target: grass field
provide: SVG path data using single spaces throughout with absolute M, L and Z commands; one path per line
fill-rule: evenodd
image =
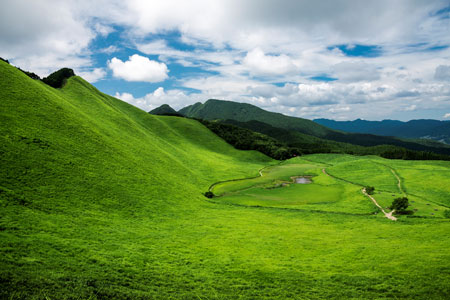
M 64 88 L 56 90 L 29 78 L 0 60 L 0 299 L 278 299 L 344 298 L 363 299 L 403 298 L 412 299 L 447 299 L 450 295 L 450 221 L 442 217 L 442 211 L 449 206 L 449 162 L 391 161 L 373 157 L 355 157 L 347 155 L 313 155 L 294 159 L 280 164 L 257 152 L 235 150 L 196 121 L 182 118 L 154 116 L 99 92 L 79 77 L 72 77 Z M 401 188 L 414 202 L 419 218 L 401 217 L 396 223 L 384 218 L 361 192 L 361 185 L 370 184 L 383 193 L 373 195 L 386 206 L 393 194 L 401 195 L 390 167 L 401 177 Z M 298 175 L 312 175 L 313 184 L 266 189 Z M 203 195 L 214 182 L 255 177 L 212 186 L 215 193 L 224 195 L 208 201 Z M 273 206 L 271 197 L 283 197 Z M 322 173 L 324 168 L 340 180 Z M 373 176 L 372 166 L 381 172 Z M 348 167 L 355 163 L 358 173 Z M 260 196 L 269 197 L 257 203 Z
M 260 176 L 255 178 L 220 182 L 214 185 L 211 190 L 219 197 L 214 199 L 220 203 L 250 206 L 308 210 L 340 213 L 369 214 L 379 213 L 379 209 L 361 193 L 361 189 L 365 186 L 374 186 L 376 190 L 375 198 L 380 205 L 386 209 L 390 206 L 393 200 L 398 197 L 408 196 L 411 202 L 410 209 L 414 211 L 414 216 L 431 217 L 444 217 L 443 213 L 448 207 L 444 202 L 450 194 L 450 189 L 448 184 L 449 166 L 440 162 L 407 162 L 399 167 L 399 161 L 383 159 L 375 156 L 361 157 L 346 156 L 336 157 L 332 155 L 310 155 L 300 158 L 292 159 L 281 164 L 267 167 L 263 169 Z M 290 177 L 301 176 L 312 176 L 312 184 L 294 184 Z M 422 170 L 429 170 L 428 177 L 438 182 L 432 183 L 427 180 L 420 180 Z M 327 156 L 331 158 L 326 165 Z

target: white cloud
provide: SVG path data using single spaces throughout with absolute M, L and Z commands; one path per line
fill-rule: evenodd
M 71 2 L 46 0 L 38 1 L 16 0 L 4 0 L 0 12 L 0 56 L 11 60 L 14 64 L 37 73 L 43 77 L 56 69 L 64 66 L 73 68 L 91 65 L 91 60 L 83 56 L 87 51 L 90 41 L 96 36 L 89 26 L 88 20 L 82 17 L 76 3 Z
M 411 105 L 405 108 L 404 110 L 407 111 L 415 111 L 417 107 L 418 106 L 414 104 L 412 105 Z
M 362 61 L 350 61 L 346 62 L 342 62 L 335 64 L 332 68 L 334 71 L 334 75 L 341 81 L 349 82 L 366 81 L 371 81 L 379 79 L 380 77 L 378 70 L 373 66 L 366 63 Z
M 157 82 L 161 82 L 168 78 L 167 74 L 169 71 L 166 64 L 151 60 L 146 57 L 135 54 L 130 56 L 128 61 L 123 62 L 119 59 L 115 57 L 111 59 L 108 63 L 108 67 L 113 71 L 113 75 L 118 78 L 121 78 L 127 81 Z
M 110 26 L 98 23 L 97 22 L 94 26 L 95 31 L 101 35 L 105 37 L 106 36 L 107 36 L 114 31 L 114 30 L 115 29 Z
M 115 97 L 129 103 L 134 105 L 137 106 L 135 102 L 135 99 L 133 95 L 129 93 L 123 92 L 125 93 L 122 93 L 116 92 L 114 96 Z
M 95 68 L 91 71 L 77 71 L 76 74 L 80 76 L 87 81 L 91 83 L 94 83 L 102 79 L 106 76 L 106 71 L 102 68 Z
M 114 45 L 111 45 L 107 47 L 99 50 L 100 54 L 101 53 L 111 54 L 116 52 L 120 49 L 118 47 Z
M 444 116 L 444 118 L 450 118 L 450 113 L 446 113 Z
M 350 111 L 350 107 L 348 106 L 344 106 L 346 107 L 333 107 L 328 110 L 328 111 L 332 113 L 341 112 L 346 112 Z
M 270 55 L 266 55 L 260 48 L 256 48 L 249 52 L 248 52 L 243 61 L 243 64 L 248 67 L 251 73 L 257 75 L 281 75 L 290 74 L 298 72 L 298 68 L 289 57 L 283 54 L 278 56 Z

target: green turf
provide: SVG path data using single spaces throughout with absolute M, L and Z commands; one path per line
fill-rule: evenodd
M 154 116 L 99 92 L 79 77 L 71 77 L 64 88 L 56 90 L 30 78 L 0 61 L 0 299 L 309 299 L 313 298 L 350 299 L 444 299 L 450 296 L 449 220 L 437 215 L 426 215 L 422 218 L 401 217 L 396 223 L 373 213 L 375 207 L 361 194 L 359 185 L 327 176 L 321 172 L 322 168 L 335 169 L 335 175 L 347 180 L 357 180 L 346 167 L 339 173 L 339 164 L 362 160 L 389 166 L 400 176 L 406 193 L 412 193 L 422 205 L 442 208 L 448 202 L 448 162 L 407 162 L 338 155 L 316 155 L 299 158 L 280 165 L 258 152 L 235 150 L 196 121 L 181 118 Z M 209 200 L 202 195 L 214 182 L 258 176 L 258 170 L 266 166 L 262 173 L 274 178 L 253 189 L 258 193 L 285 191 L 299 198 L 292 209 L 285 209 L 287 205 L 275 207 L 253 207 L 220 202 L 222 197 Z M 314 176 L 312 185 L 263 190 L 275 180 L 288 180 L 300 172 Z M 320 186 L 327 190 L 321 197 L 335 200 L 327 205 L 305 196 L 315 194 Z M 392 173 L 382 172 L 392 188 Z M 421 173 L 433 178 L 417 178 Z M 330 195 L 339 195 L 338 201 Z M 375 183 L 383 181 L 377 177 Z

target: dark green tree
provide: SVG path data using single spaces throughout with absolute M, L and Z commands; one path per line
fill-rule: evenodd
M 371 186 L 366 186 L 365 189 L 367 194 L 371 195 L 375 194 L 374 193 L 375 188 Z
M 394 199 L 390 207 L 390 209 L 396 209 L 394 210 L 398 213 L 402 213 L 405 212 L 409 205 L 409 202 L 407 197 L 399 197 L 395 199 Z

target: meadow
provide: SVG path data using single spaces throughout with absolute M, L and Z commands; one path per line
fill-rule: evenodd
M 269 166 L 261 170 L 259 177 L 247 179 L 225 181 L 213 185 L 210 190 L 219 197 L 214 198 L 219 203 L 249 206 L 307 210 L 311 211 L 332 212 L 346 214 L 350 213 L 363 215 L 376 214 L 381 211 L 362 193 L 362 188 L 368 186 L 376 187 L 374 197 L 381 206 L 388 210 L 394 198 L 406 196 L 410 201 L 409 210 L 414 210 L 414 217 L 444 217 L 444 213 L 449 207 L 445 201 L 450 193 L 450 188 L 448 184 L 449 164 L 438 162 L 422 162 L 389 160 L 374 156 L 368 156 L 332 155 L 325 155 L 309 155 L 285 161 L 280 164 Z M 312 184 L 295 184 L 292 179 L 298 176 L 309 176 L 312 180 Z M 432 179 L 433 183 L 423 177 L 423 170 L 429 170 L 426 178 Z
M 72 77 L 62 89 L 55 89 L 34 80 L 0 60 L 0 286 L 0 299 L 320 299 L 365 298 L 446 299 L 450 294 L 450 221 L 442 217 L 442 211 L 449 206 L 449 162 L 402 161 L 334 154 L 310 155 L 279 163 L 256 151 L 238 151 L 220 139 L 197 121 L 175 117 L 153 116 L 121 101 L 101 93 L 79 77 Z M 384 218 L 361 192 L 361 185 L 370 184 L 376 187 L 376 198 L 388 203 L 394 194 L 402 194 L 390 167 L 400 176 L 402 191 L 416 201 L 418 210 L 413 217 L 402 216 L 395 222 Z M 267 189 L 297 175 L 312 175 L 313 184 Z M 247 181 L 239 180 L 211 187 L 215 194 L 224 196 L 208 199 L 203 195 L 215 182 L 254 177 Z M 275 205 L 268 199 L 258 202 L 258 196 L 285 197 Z M 373 174 L 372 166 L 382 173 Z M 322 173 L 324 167 L 332 177 Z M 285 202 L 292 195 L 293 202 Z

